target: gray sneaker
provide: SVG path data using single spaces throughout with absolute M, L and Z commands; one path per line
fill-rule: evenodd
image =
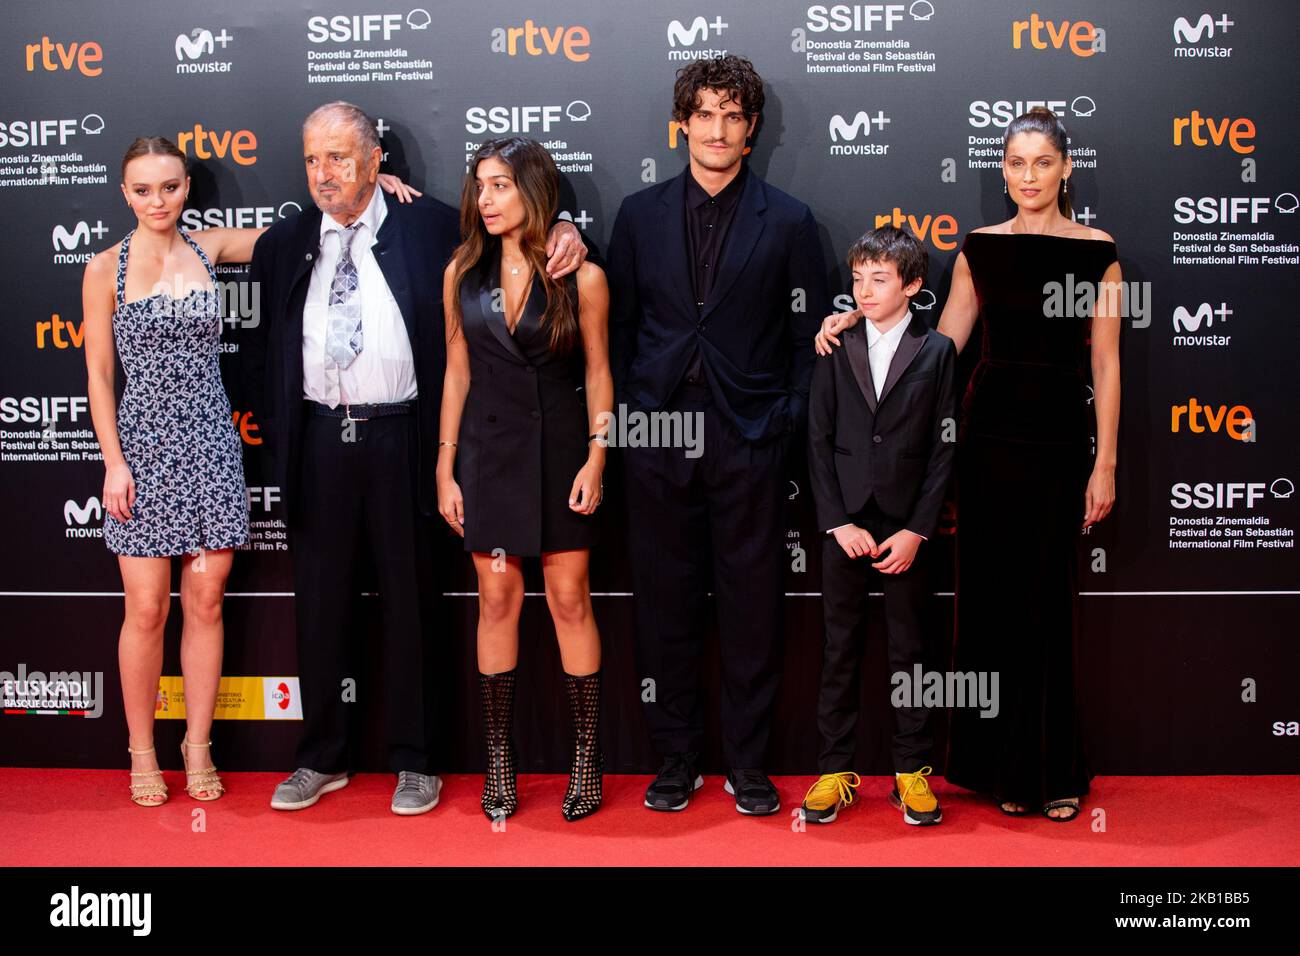
M 323 794 L 335 791 L 347 786 L 349 779 L 346 773 L 330 774 L 322 774 L 307 768 L 298 768 L 289 778 L 277 786 L 271 801 L 271 808 L 279 810 L 300 810 L 314 805 Z
M 423 774 L 411 771 L 401 771 L 399 775 L 399 781 L 394 793 L 391 805 L 392 812 L 399 815 L 418 815 L 432 810 L 438 803 L 442 782 L 438 776 Z

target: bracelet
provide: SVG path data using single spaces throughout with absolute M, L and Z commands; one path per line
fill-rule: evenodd
M 608 443 L 608 436 L 598 433 L 590 435 L 587 440 L 589 444 L 593 439 L 598 439 L 604 443 Z
M 438 446 L 444 446 L 457 447 L 457 442 L 440 441 Z

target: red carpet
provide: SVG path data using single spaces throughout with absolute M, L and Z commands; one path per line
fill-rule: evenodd
M 0 866 L 192 866 L 587 865 L 640 866 L 741 865 L 1031 865 L 1136 866 L 1295 865 L 1300 857 L 1300 776 L 1098 777 L 1079 819 L 1064 825 L 1040 817 L 1008 818 L 987 801 L 933 779 L 946 819 L 936 828 L 908 827 L 887 804 L 888 777 L 865 778 L 860 801 L 832 824 L 795 832 L 790 811 L 798 807 L 811 777 L 776 777 L 784 808 L 776 817 L 750 818 L 737 814 L 718 777 L 710 777 L 683 813 L 654 813 L 641 806 L 648 777 L 606 776 L 606 804 L 595 816 L 570 825 L 560 815 L 564 776 L 520 777 L 521 810 L 497 833 L 478 807 L 481 777 L 447 776 L 438 808 L 423 816 L 399 818 L 387 809 L 396 777 L 364 774 L 308 810 L 285 814 L 269 809 L 270 794 L 284 774 L 224 773 L 228 793 L 216 802 L 199 803 L 186 796 L 180 771 L 165 772 L 172 797 L 160 808 L 142 808 L 129 803 L 126 771 L 0 769 Z

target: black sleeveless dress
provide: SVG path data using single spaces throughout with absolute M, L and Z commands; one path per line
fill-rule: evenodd
M 1044 235 L 970 233 L 963 246 L 977 294 L 982 331 L 981 356 L 963 399 L 956 462 L 957 543 L 954 671 L 998 673 L 998 716 L 982 717 L 977 706 L 953 708 L 945 778 L 954 784 L 1034 807 L 1048 800 L 1087 794 L 1090 778 L 1076 704 L 1075 662 L 1078 627 L 1078 553 L 1088 479 L 1092 468 L 1089 335 L 1090 315 L 1048 315 L 1046 284 L 1098 283 L 1117 256 L 1113 242 Z
M 538 556 L 545 552 L 591 548 L 598 538 L 598 511 L 588 516 L 570 510 L 568 500 L 575 476 L 587 461 L 589 426 L 585 395 L 585 366 L 580 335 L 575 335 L 572 348 L 560 355 L 550 349 L 550 331 L 540 323 L 547 303 L 544 284 L 535 278 L 513 335 L 507 328 L 505 311 L 494 307 L 494 290 L 499 289 L 499 250 L 465 276 L 458 293 L 469 355 L 471 383 L 461 421 L 456 460 L 456 474 L 464 500 L 465 550 L 488 553 L 500 548 L 507 555 Z M 577 315 L 577 281 L 572 273 L 563 280 Z

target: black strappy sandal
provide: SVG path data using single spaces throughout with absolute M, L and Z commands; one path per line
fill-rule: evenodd
M 1043 815 L 1054 822 L 1069 822 L 1076 818 L 1082 810 L 1077 798 L 1050 801 L 1044 805 L 1042 811 Z M 1049 811 L 1054 809 L 1071 809 L 1075 811 L 1067 816 L 1051 816 Z
M 1018 801 L 998 800 L 998 806 L 999 810 L 1006 815 L 1018 817 L 1029 815 L 1030 811 L 1027 807 L 1022 810 L 1008 810 L 1002 804 L 1009 803 L 1018 803 Z

